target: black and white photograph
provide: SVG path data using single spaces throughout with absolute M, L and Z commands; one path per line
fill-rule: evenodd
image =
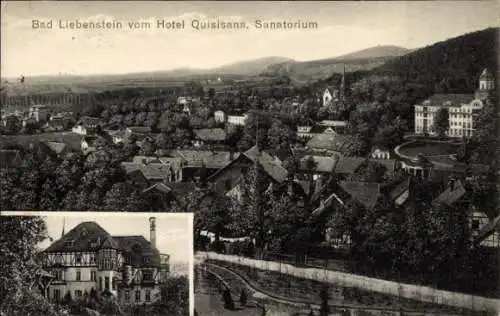
M 180 240 L 177 246 L 194 254 L 189 280 L 194 297 L 188 312 L 201 316 L 450 315 L 500 315 L 500 310 L 499 103 L 499 2 L 485 1 L 74 1 L 1 1 L 0 182 L 0 211 L 21 213 L 50 212 L 46 224 L 51 240 L 44 245 L 45 260 L 76 260 L 60 233 L 80 227 L 105 233 L 121 268 L 108 276 L 108 270 L 96 270 L 95 290 L 99 299 L 104 288 L 120 310 L 76 310 L 64 299 L 68 292 L 72 300 L 89 290 L 76 284 L 57 286 L 60 275 L 43 265 L 42 256 L 22 249 L 20 242 L 39 238 L 26 223 L 13 224 L 14 233 L 2 237 L 0 250 L 21 258 L 37 259 L 40 271 L 21 264 L 15 278 L 1 278 L 2 290 L 13 292 L 0 305 L 1 316 L 37 314 L 36 306 L 56 315 L 153 315 L 169 309 L 155 307 L 176 296 L 160 284 L 149 292 L 122 292 L 127 249 L 115 235 L 138 236 L 152 248 L 149 217 L 155 217 L 157 228 L 165 214 L 193 216 L 192 245 Z M 73 213 L 114 214 L 114 226 L 107 227 L 104 222 L 86 225 L 56 215 Z M 175 275 L 172 248 L 157 248 L 170 257 L 167 281 Z M 121 308 L 126 296 L 133 312 Z M 127 222 L 132 214 L 151 214 Z M 50 218 L 57 218 L 56 231 L 52 230 Z M 155 275 L 164 281 L 160 265 Z
M 1 241 L 2 261 L 2 305 L 2 315 L 132 315 L 190 315 L 191 287 L 190 281 L 193 267 L 192 236 L 192 214 L 158 214 L 136 213 L 130 214 L 79 212 L 67 213 L 36 212 L 23 214 L 9 213 L 0 217 L 3 236 Z

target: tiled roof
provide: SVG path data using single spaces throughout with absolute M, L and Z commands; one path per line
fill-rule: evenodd
M 227 136 L 226 132 L 223 129 L 219 128 L 214 128 L 212 129 L 197 129 L 193 131 L 196 136 L 197 137 L 201 140 L 206 141 L 222 141 L 226 140 Z
M 47 252 L 75 252 L 94 251 L 107 248 L 117 249 L 125 252 L 127 256 L 131 258 L 133 266 L 141 265 L 147 263 L 142 260 L 146 257 L 151 258 L 150 263 L 154 264 L 159 263 L 159 252 L 152 248 L 151 243 L 142 236 L 112 236 L 95 222 L 82 222 L 72 229 L 59 240 L 55 242 L 44 251 Z
M 347 193 L 355 200 L 361 204 L 368 209 L 373 209 L 376 204 L 378 199 L 380 195 L 380 184 L 376 183 L 361 182 L 355 181 L 341 181 L 339 184 L 343 190 Z
M 129 162 L 122 162 L 121 165 L 125 170 L 127 174 L 135 171 L 140 170 L 146 179 L 151 180 L 160 180 L 167 179 L 173 170 L 171 166 L 160 163 L 148 163 L 148 164 Z
M 283 168 L 274 158 L 264 151 L 260 151 L 260 159 L 259 156 L 259 152 L 257 146 L 254 146 L 248 150 L 244 154 L 245 156 L 255 163 L 259 161 L 265 172 L 269 174 L 274 180 L 280 183 L 286 179 L 288 173 L 286 169 Z
M 329 120 L 324 120 L 319 123 L 319 124 L 324 126 L 337 127 L 343 127 L 347 126 L 347 121 L 343 121 Z
M 400 196 L 407 190 L 409 189 L 410 184 L 410 180 L 411 179 L 407 178 L 406 179 L 402 181 L 398 184 L 391 190 L 389 194 L 391 199 L 393 200 L 398 198 Z
M 59 154 L 63 152 L 67 147 L 68 146 L 64 143 L 57 142 L 53 142 L 49 141 L 50 142 L 46 142 L 47 146 L 56 153 Z
M 100 246 L 109 235 L 103 228 L 94 222 L 82 222 L 72 229 L 61 238 L 48 247 L 44 252 L 61 252 L 68 251 L 66 252 L 86 251 L 96 249 L 98 249 Z M 92 243 L 96 243 L 93 248 Z
M 171 153 L 171 154 L 176 157 L 182 158 L 185 163 L 186 163 L 185 167 L 190 167 L 197 168 L 201 167 L 204 163 L 206 168 L 213 169 L 219 169 L 227 166 L 230 162 L 238 157 L 240 153 L 233 153 L 233 156 L 231 160 L 231 153 L 226 151 L 209 151 L 187 150 L 177 150 Z
M 132 126 L 134 127 L 129 127 L 127 128 L 130 132 L 134 133 L 143 134 L 147 134 L 152 132 L 150 127 L 138 126 Z
M 344 202 L 338 197 L 336 193 L 332 193 L 328 198 L 321 202 L 320 206 L 317 207 L 312 213 L 313 216 L 318 216 L 324 213 L 335 201 L 339 203 L 340 205 L 344 205 Z
M 102 120 L 99 118 L 87 116 L 84 116 L 80 118 L 79 122 L 85 126 L 89 126 L 98 125 L 102 123 Z
M 483 240 L 492 234 L 496 231 L 500 233 L 500 216 L 498 216 L 492 220 L 487 224 L 479 231 L 478 238 L 479 241 Z
M 312 156 L 308 155 L 300 159 L 300 170 L 307 171 L 307 161 L 311 156 L 317 164 L 315 170 L 318 172 L 331 173 L 334 169 L 336 161 L 333 157 L 317 156 Z
M 164 194 L 167 194 L 171 192 L 172 191 L 168 186 L 163 183 L 157 183 L 149 187 L 142 191 L 142 193 L 145 193 L 153 191 L 158 191 Z
M 307 146 L 308 148 L 323 149 L 341 152 L 344 152 L 349 149 L 352 145 L 353 137 L 349 135 L 341 135 L 326 133 L 324 134 L 318 134 L 314 136 L 308 141 Z
M 356 172 L 366 160 L 366 158 L 358 157 L 340 157 L 339 161 L 336 164 L 335 168 L 335 172 L 341 174 L 352 174 Z
M 433 202 L 434 203 L 440 203 L 448 205 L 451 205 L 456 202 L 462 197 L 466 194 L 466 191 L 461 182 L 461 181 L 457 180 L 453 183 L 453 187 L 449 187 L 436 198 Z
M 468 104 L 475 99 L 473 94 L 436 94 L 432 96 L 427 100 L 423 102 L 425 106 L 427 101 L 431 104 L 429 105 L 438 106 L 455 106 L 459 107 L 463 104 Z

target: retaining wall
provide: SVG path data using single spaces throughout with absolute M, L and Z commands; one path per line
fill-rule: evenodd
M 342 272 L 312 268 L 299 268 L 289 264 L 245 258 L 208 252 L 199 252 L 195 255 L 201 260 L 210 259 L 224 261 L 263 270 L 272 271 L 305 279 L 328 283 L 333 285 L 345 287 L 353 287 L 368 291 L 397 296 L 404 298 L 435 304 L 439 304 L 478 311 L 484 311 L 500 313 L 500 300 L 461 293 L 441 290 L 425 286 L 414 285 L 395 282 Z

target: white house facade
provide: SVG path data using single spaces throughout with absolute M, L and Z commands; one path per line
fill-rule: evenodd
M 415 134 L 435 134 L 434 121 L 439 110 L 444 108 L 448 111 L 449 125 L 446 135 L 450 137 L 473 137 L 475 128 L 474 120 L 483 108 L 485 99 L 494 88 L 494 79 L 487 69 L 484 69 L 479 79 L 479 88 L 475 94 L 438 94 L 434 95 L 420 104 L 415 105 Z

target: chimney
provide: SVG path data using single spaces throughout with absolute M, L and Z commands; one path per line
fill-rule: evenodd
M 151 217 L 149 218 L 150 224 L 150 239 L 151 245 L 153 249 L 156 249 L 156 219 L 155 217 Z

